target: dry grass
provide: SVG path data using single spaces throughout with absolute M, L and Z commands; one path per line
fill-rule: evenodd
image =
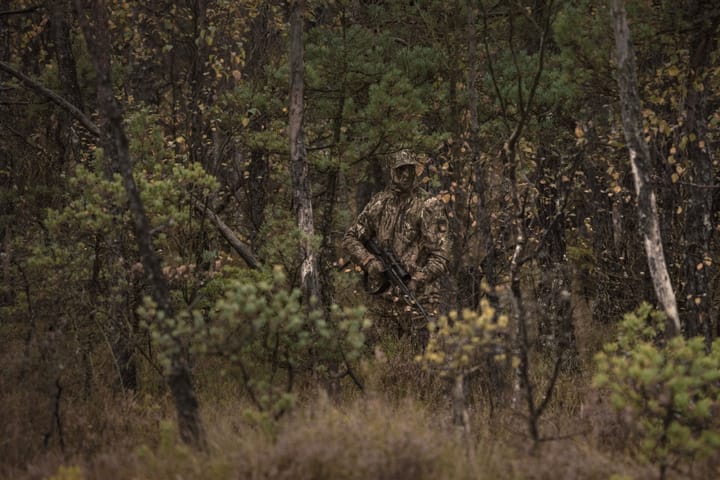
M 56 449 L 36 453 L 23 469 L 4 470 L 5 475 L 20 479 L 58 478 L 63 480 L 104 478 L 125 479 L 400 479 L 510 479 L 609 478 L 614 474 L 624 474 L 636 479 L 653 478 L 654 469 L 639 464 L 623 453 L 621 440 L 616 438 L 615 445 L 601 445 L 603 424 L 594 414 L 608 420 L 607 412 L 583 408 L 581 414 L 568 417 L 564 409 L 556 405 L 542 426 L 548 436 L 574 433 L 570 437 L 544 442 L 533 452 L 522 417 L 501 404 L 490 417 L 481 394 L 474 405 L 472 439 L 463 438 L 450 423 L 449 414 L 438 392 L 431 403 L 418 398 L 418 389 L 401 394 L 396 389 L 390 394 L 371 389 L 361 396 L 353 394 L 342 400 L 331 401 L 322 393 L 307 394 L 296 410 L 276 423 L 264 423 L 249 413 L 249 405 L 241 400 L 205 401 L 203 411 L 210 447 L 206 453 L 193 452 L 178 441 L 172 417 L 165 406 L 137 401 L 106 402 L 98 412 L 83 415 L 81 409 L 68 411 L 68 418 L 73 418 L 72 432 L 84 430 L 88 436 L 99 435 L 90 451 L 86 450 L 87 440 L 79 441 L 75 433 L 67 436 L 74 447 L 63 456 Z M 381 378 L 391 373 L 402 389 L 409 384 L 398 380 L 400 367 L 393 369 L 392 362 L 376 362 L 366 367 L 375 369 L 376 385 L 386 389 L 392 378 Z M 101 433 L 92 433 L 91 424 L 102 420 L 106 426 Z M 560 386 L 568 390 L 571 382 Z
M 36 371 L 19 378 L 21 363 L 17 351 L 6 350 L 3 359 L 8 368 L 0 379 L 3 394 L 0 398 L 0 478 L 76 480 L 85 479 L 423 479 L 558 479 L 657 478 L 656 469 L 634 458 L 625 427 L 609 409 L 603 396 L 590 387 L 590 365 L 561 378 L 540 428 L 545 441 L 533 448 L 524 419 L 522 402 L 512 409 L 508 392 L 492 391 L 482 376 L 470 382 L 472 433 L 467 439 L 452 425 L 445 381 L 423 371 L 411 359 L 413 355 L 402 342 L 385 343 L 357 369 L 366 384 L 362 394 L 346 379 L 343 398 L 329 400 L 321 391 L 307 387 L 302 393 L 296 409 L 275 423 L 253 412 L 236 382 L 216 375 L 200 377 L 203 419 L 208 433 L 209 450 L 202 453 L 192 451 L 179 442 L 170 401 L 151 384 L 145 387 L 149 393 L 129 397 L 97 389 L 87 402 L 69 383 L 61 404 L 66 449 L 60 450 L 55 433 L 45 449 L 42 439 L 52 421 L 48 387 L 53 385 L 46 372 Z M 536 361 L 532 378 L 542 387 L 551 362 Z M 708 478 L 698 465 L 694 478 Z M 209 372 L 217 370 L 204 365 L 199 371 Z M 688 471 L 675 477 L 687 478 Z

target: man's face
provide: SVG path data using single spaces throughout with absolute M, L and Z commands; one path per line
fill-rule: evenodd
M 393 180 L 396 186 L 400 188 L 401 190 L 406 191 L 410 190 L 413 186 L 416 174 L 415 165 L 404 165 L 395 169 L 394 176 Z

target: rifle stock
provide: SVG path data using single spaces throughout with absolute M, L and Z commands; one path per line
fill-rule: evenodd
M 381 248 L 373 239 L 369 239 L 363 243 L 370 253 L 371 253 L 383 263 L 385 270 L 385 274 L 390 283 L 398 287 L 406 304 L 418 311 L 424 318 L 427 322 L 431 321 L 429 315 L 406 284 L 411 280 L 411 275 L 401 264 L 391 250 Z M 387 285 L 375 292 L 377 294 L 386 291 L 389 285 Z

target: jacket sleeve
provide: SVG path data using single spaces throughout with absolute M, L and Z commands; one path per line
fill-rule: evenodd
M 433 197 L 425 201 L 422 217 L 423 247 L 427 255 L 427 260 L 421 270 L 427 277 L 427 283 L 432 282 L 448 271 L 449 249 L 448 218 L 443 204 L 436 198 Z
M 373 198 L 358 216 L 354 223 L 348 228 L 343 238 L 342 245 L 343 248 L 353 262 L 365 269 L 368 263 L 375 258 L 364 246 L 364 242 L 375 236 L 375 226 L 376 224 L 373 213 L 375 209 L 374 204 L 376 203 Z

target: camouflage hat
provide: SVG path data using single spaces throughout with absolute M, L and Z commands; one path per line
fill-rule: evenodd
M 407 165 L 419 166 L 419 162 L 417 156 L 409 150 L 401 150 L 394 155 L 393 160 L 393 170 Z

